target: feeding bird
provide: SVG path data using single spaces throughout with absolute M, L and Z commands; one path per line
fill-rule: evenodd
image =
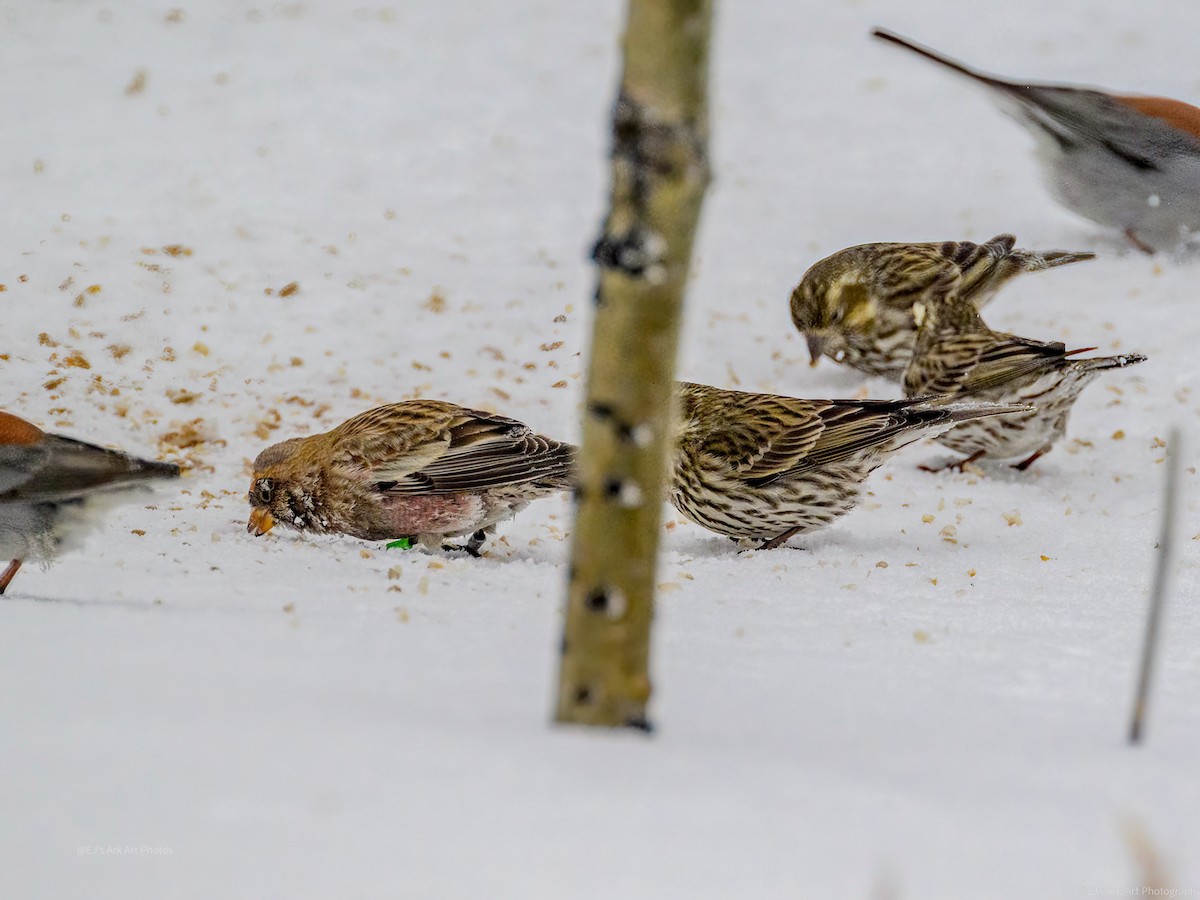
M 247 529 L 259 537 L 278 525 L 301 532 L 340 533 L 371 541 L 413 539 L 428 549 L 443 548 L 443 537 L 470 536 L 464 544 L 443 549 L 463 549 L 475 557 L 497 523 L 515 516 L 533 500 L 569 489 L 573 484 L 576 447 L 536 434 L 520 421 L 436 400 L 413 400 L 378 407 L 355 416 L 326 433 L 287 440 L 263 450 L 255 460 L 248 499 L 252 508 Z
M 1146 357 L 1136 352 L 1104 357 L 1081 358 L 1077 355 L 1097 348 L 1092 347 L 1068 351 L 1063 343 L 1038 341 L 989 329 L 973 305 L 957 297 L 937 299 L 918 309 L 920 324 L 913 355 L 904 378 L 904 390 L 907 396 L 944 395 L 969 400 L 1028 404 L 1026 411 L 958 425 L 937 437 L 937 442 L 968 457 L 952 466 L 957 468 L 985 456 L 994 459 L 1020 459 L 1013 467 L 1023 471 L 1052 448 L 1053 444 L 1065 434 L 1069 413 L 1082 390 L 1104 371 L 1144 362 Z
M 1034 251 L 1015 248 L 1016 237 L 1003 233 L 982 244 L 949 241 L 938 243 L 871 243 L 844 249 L 812 265 L 791 294 L 790 307 L 794 326 L 805 335 L 813 367 L 824 355 L 860 371 L 900 381 L 911 354 L 916 332 L 912 307 L 930 296 L 956 294 L 981 307 L 1009 280 L 1024 272 L 1032 272 L 1096 258 L 1092 252 Z
M 723 389 L 694 383 L 680 383 L 676 390 L 678 410 L 669 492 L 671 502 L 686 519 L 714 532 L 766 550 L 778 547 L 795 535 L 818 530 L 850 510 L 857 501 L 863 480 L 895 451 L 922 438 L 935 436 L 961 422 L 1025 410 L 1025 405 L 965 402 L 949 403 L 930 398 L 902 400 L 812 400 Z

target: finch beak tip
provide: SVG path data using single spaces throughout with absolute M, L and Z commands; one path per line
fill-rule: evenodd
M 247 531 L 257 537 L 265 534 L 271 530 L 275 523 L 272 516 L 266 510 L 256 509 L 251 513 L 247 527 Z
M 806 336 L 806 342 L 808 350 L 810 354 L 810 367 L 815 368 L 818 364 L 824 352 L 826 342 L 824 338 L 820 336 L 811 334 Z

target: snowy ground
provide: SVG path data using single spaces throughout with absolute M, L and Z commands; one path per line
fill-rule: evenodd
M 656 638 L 655 736 L 593 734 L 549 728 L 569 516 L 565 502 L 543 502 L 508 527 L 485 561 L 389 551 L 352 540 L 245 534 L 247 461 L 271 441 L 329 427 L 374 403 L 424 395 L 503 410 L 555 436 L 574 437 L 591 272 L 583 255 L 605 202 L 605 117 L 615 82 L 620 3 L 192 4 L 28 2 L 0 6 L 0 152 L 3 406 L 47 428 L 193 464 L 180 489 L 114 516 L 103 538 L 46 572 L 22 571 L 0 609 L 0 897 L 815 897 L 916 898 L 1113 896 L 1154 883 L 1200 893 L 1199 531 L 1193 466 L 1185 474 L 1184 540 L 1146 747 L 1123 745 L 1153 554 L 1166 429 L 1194 423 L 1200 399 L 1195 296 L 1199 263 L 1134 255 L 1052 204 L 1038 184 L 1027 137 L 970 88 L 865 36 L 882 24 L 993 70 L 1200 99 L 1194 60 L 1195 4 L 877 2 L 720 4 L 714 76 L 715 183 L 706 206 L 682 374 L 711 383 L 813 396 L 895 393 L 828 365 L 811 371 L 787 317 L 787 293 L 809 263 L 843 246 L 871 240 L 981 239 L 1012 230 L 1024 246 L 1100 250 L 1103 260 L 1018 281 L 990 309 L 991 324 L 1037 337 L 1148 353 L 1151 362 L 1095 385 L 1076 408 L 1070 439 L 1026 474 L 927 476 L 915 466 L 946 454 L 916 446 L 876 475 L 869 503 L 799 548 L 739 557 L 722 538 L 669 521 Z

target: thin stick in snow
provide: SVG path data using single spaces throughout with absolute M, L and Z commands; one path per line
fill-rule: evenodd
M 1178 428 L 1173 428 L 1168 439 L 1162 520 L 1154 580 L 1151 592 L 1134 708 L 1129 733 L 1129 743 L 1136 744 L 1141 742 L 1145 725 L 1145 718 L 1160 636 L 1162 613 L 1168 588 L 1173 555 L 1176 526 L 1176 514 L 1180 477 L 1180 461 L 1182 454 L 1182 436 Z

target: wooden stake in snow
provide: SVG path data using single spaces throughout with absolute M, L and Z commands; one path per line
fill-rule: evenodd
M 1180 461 L 1182 454 L 1182 438 L 1179 428 L 1171 430 L 1168 440 L 1162 520 L 1154 580 L 1150 597 L 1141 663 L 1129 736 L 1130 744 L 1136 744 L 1141 742 L 1160 636 L 1162 613 L 1169 587 L 1170 571 L 1173 562 L 1177 503 L 1180 479 Z
M 645 708 L 651 691 L 648 669 L 658 540 L 671 432 L 672 392 L 678 334 L 694 236 L 710 173 L 707 149 L 707 79 L 712 0 L 630 0 L 623 43 L 624 73 L 613 113 L 611 209 L 592 254 L 600 269 L 587 382 L 581 458 L 556 717 L 559 722 L 649 728 Z

